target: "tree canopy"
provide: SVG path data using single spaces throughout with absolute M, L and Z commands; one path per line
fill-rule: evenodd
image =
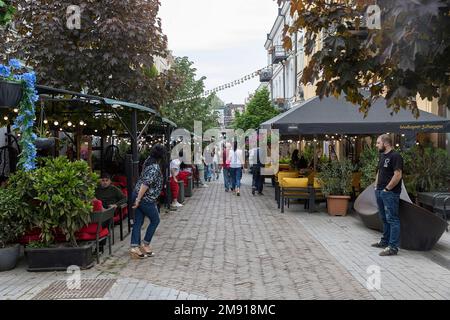
M 247 105 L 244 113 L 236 113 L 235 119 L 233 123 L 233 129 L 241 129 L 245 131 L 249 129 L 258 129 L 261 124 L 266 121 L 271 119 L 280 113 L 272 104 L 270 98 L 270 94 L 267 88 L 264 87 L 256 92 Z
M 69 2 L 60 0 L 33 0 L 18 0 L 15 2 L 17 9 L 13 19 L 16 30 L 9 30 L 3 39 L 11 39 L 0 44 L 0 49 L 11 57 L 22 59 L 36 71 L 39 83 L 66 89 L 85 92 L 157 107 L 164 103 L 170 94 L 176 87 L 178 82 L 171 71 L 156 76 L 150 72 L 156 56 L 167 57 L 167 39 L 162 30 L 161 20 L 157 17 L 160 5 L 159 0 L 137 0 L 133 1 L 109 0 L 74 0 Z M 69 28 L 68 23 L 75 13 L 70 11 L 70 5 L 80 6 L 80 27 Z
M 312 56 L 302 75 L 301 82 L 305 84 L 317 82 L 317 93 L 320 97 L 345 93 L 349 101 L 359 104 L 361 112 L 367 112 L 375 99 L 385 95 L 389 107 L 395 111 L 405 107 L 418 116 L 416 98 L 418 94 L 423 99 L 439 98 L 439 105 L 448 105 L 450 101 L 449 71 L 450 67 L 450 33 L 449 2 L 444 0 L 379 0 L 375 1 L 351 0 L 291 0 L 291 14 L 294 18 L 292 25 L 285 27 L 284 46 L 288 49 L 292 48 L 292 40 L 290 34 L 300 31 L 304 32 L 305 53 Z M 367 28 L 376 16 L 368 15 L 369 25 L 364 24 L 368 5 L 376 3 L 381 10 L 380 15 L 381 28 Z M 318 51 L 314 51 L 320 34 L 323 34 L 323 47 Z M 364 96 L 359 89 L 370 88 L 370 96 Z
M 163 115 L 175 122 L 179 128 L 183 128 L 193 132 L 194 130 L 194 121 L 201 121 L 203 124 L 203 130 L 218 127 L 218 114 L 215 108 L 220 102 L 215 94 L 205 98 L 201 97 L 182 102 L 175 101 L 201 95 L 204 91 L 205 86 L 204 82 L 206 77 L 197 78 L 197 69 L 193 66 L 193 62 L 187 57 L 176 57 L 173 68 L 174 72 L 181 82 L 181 86 L 176 91 L 174 102 L 170 102 L 163 106 L 161 110 Z

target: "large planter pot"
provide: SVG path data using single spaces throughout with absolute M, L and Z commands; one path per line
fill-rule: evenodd
M 19 243 L 9 247 L 4 248 L 0 248 L 0 271 L 5 271 L 13 269 L 16 265 L 19 257 L 20 255 L 20 247 Z
M 77 266 L 83 270 L 91 268 L 94 264 L 94 261 L 92 251 L 92 244 L 79 247 L 65 247 L 43 248 L 26 248 L 25 252 L 28 264 L 28 271 L 65 271 L 70 266 Z
M 345 216 L 347 213 L 349 205 L 350 196 L 343 196 L 329 195 L 327 198 L 327 203 L 328 213 L 332 216 Z
M 37 138 L 35 142 L 36 148 L 41 151 L 43 150 L 47 150 L 55 146 L 55 138 L 51 137 L 53 138 Z
M 0 109 L 3 108 L 13 108 L 18 106 L 22 98 L 23 91 L 22 86 L 20 83 L 9 82 L 2 80 L 0 80 Z

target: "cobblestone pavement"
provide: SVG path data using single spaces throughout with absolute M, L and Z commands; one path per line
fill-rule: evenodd
M 302 205 L 292 205 L 284 214 L 280 214 L 273 199 L 273 187 L 266 187 L 264 196 L 253 197 L 250 192 L 250 176 L 244 175 L 241 197 L 225 192 L 220 182 L 214 182 L 206 189 L 196 189 L 192 198 L 188 198 L 183 208 L 175 212 L 162 213 L 160 225 L 155 235 L 153 246 L 157 256 L 143 260 L 130 260 L 128 255 L 129 237 L 122 242 L 117 241 L 111 257 L 103 258 L 101 264 L 82 273 L 83 279 L 116 279 L 115 283 L 102 299 L 403 299 L 408 298 L 449 299 L 450 278 L 447 261 L 450 245 L 450 239 L 446 235 L 432 252 L 424 253 L 402 251 L 398 257 L 377 257 L 378 251 L 366 246 L 377 239 L 377 233 L 364 228 L 358 220 L 352 216 L 332 218 L 323 213 L 310 214 L 302 212 Z M 32 299 L 56 280 L 68 279 L 65 272 L 29 273 L 22 258 L 21 266 L 11 271 L 0 273 L 0 299 Z M 381 269 L 381 289 L 369 291 L 366 287 L 368 265 L 379 265 Z
M 302 214 L 294 213 L 298 206 L 288 209 L 289 214 L 296 216 L 308 232 L 314 236 L 359 282 L 365 285 L 370 274 L 368 269 L 371 265 L 379 268 L 381 277 L 380 290 L 370 291 L 376 299 L 450 299 L 450 235 L 446 232 L 433 250 L 429 252 L 423 252 L 400 250 L 398 256 L 390 257 L 380 257 L 378 254 L 380 250 L 369 246 L 380 239 L 381 233 L 366 228 L 357 216 L 339 217 L 329 217 L 326 213 Z
M 157 256 L 143 261 L 129 261 L 127 254 L 128 244 L 115 253 L 116 257 L 101 266 L 102 270 L 117 271 L 120 278 L 132 278 L 145 280 L 151 283 L 187 292 L 196 292 L 212 299 L 345 299 L 373 298 L 366 289 L 345 270 L 327 250 L 307 232 L 295 216 L 277 214 L 271 195 L 253 197 L 250 192 L 249 176 L 245 176 L 241 197 L 237 197 L 231 193 L 225 193 L 220 182 L 211 183 L 208 189 L 198 189 L 181 210 L 164 215 L 153 244 Z

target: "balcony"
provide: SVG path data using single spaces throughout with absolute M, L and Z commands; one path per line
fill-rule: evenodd
M 269 68 L 261 70 L 260 75 L 260 82 L 270 82 L 272 79 L 273 73 L 272 69 Z
M 273 64 L 277 64 L 287 59 L 288 58 L 288 54 L 284 48 L 284 47 L 280 45 L 276 45 L 271 48 L 272 60 L 272 62 Z

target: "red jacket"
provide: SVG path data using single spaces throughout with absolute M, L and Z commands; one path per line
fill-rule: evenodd
M 223 168 L 227 169 L 231 168 L 230 167 L 229 150 L 225 148 L 224 147 L 223 154 Z

